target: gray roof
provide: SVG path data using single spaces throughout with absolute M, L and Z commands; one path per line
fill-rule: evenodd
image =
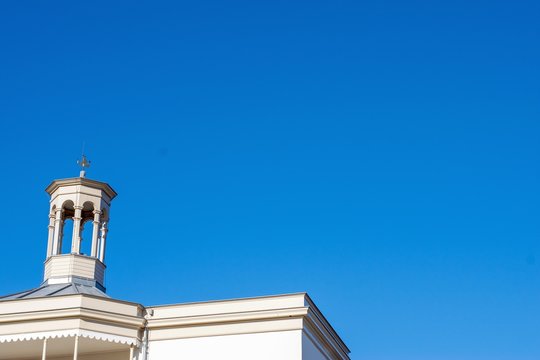
M 43 285 L 37 288 L 5 296 L 0 296 L 0 301 L 8 300 L 23 299 L 46 297 L 66 295 L 81 294 L 100 296 L 108 298 L 110 297 L 94 286 L 91 286 L 72 282 L 70 283 Z

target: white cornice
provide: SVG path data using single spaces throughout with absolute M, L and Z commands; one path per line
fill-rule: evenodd
M 59 187 L 65 186 L 80 185 L 98 189 L 103 191 L 109 196 L 111 200 L 118 195 L 112 188 L 109 184 L 102 182 L 85 178 L 78 177 L 76 178 L 70 178 L 54 180 L 45 190 L 48 194 L 52 195 Z
M 309 309 L 302 307 L 297 308 L 279 309 L 268 310 L 228 313 L 205 315 L 178 317 L 151 320 L 151 317 L 148 321 L 148 326 L 150 329 L 154 329 L 162 327 L 181 327 L 205 325 L 231 323 L 248 322 L 266 320 L 275 320 L 291 318 L 299 318 L 307 315 Z
M 147 306 L 146 308 L 150 309 L 154 309 L 158 310 L 164 308 L 182 307 L 183 308 L 195 306 L 197 307 L 208 306 L 216 306 L 234 303 L 246 303 L 265 302 L 275 300 L 296 299 L 301 298 L 307 296 L 307 292 L 299 292 L 295 293 L 291 293 L 275 295 L 267 295 L 251 297 L 241 298 L 236 298 L 217 300 L 198 301 L 182 303 L 177 303 L 157 305 Z
M 16 323 L 67 319 L 70 318 L 76 318 L 136 329 L 140 329 L 144 327 L 146 321 L 142 315 L 143 311 L 141 306 L 137 304 L 122 302 L 106 298 L 83 295 L 67 295 L 65 296 L 49 297 L 29 299 L 10 300 L 4 302 L 0 302 L 0 325 L 6 325 Z

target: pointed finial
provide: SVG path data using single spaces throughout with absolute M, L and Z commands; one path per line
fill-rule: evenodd
M 91 163 L 86 157 L 84 154 L 82 154 L 82 158 L 79 160 L 77 160 L 77 164 L 81 167 L 80 176 L 80 177 L 84 178 L 86 173 L 85 169 L 90 167 L 90 163 Z

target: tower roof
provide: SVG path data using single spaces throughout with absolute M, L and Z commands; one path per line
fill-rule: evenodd
M 98 189 L 104 191 L 112 200 L 117 194 L 116 192 L 109 184 L 102 182 L 81 177 L 74 178 L 70 178 L 54 180 L 45 190 L 51 196 L 59 187 L 66 186 L 81 185 L 90 187 Z
M 67 295 L 80 294 L 84 294 L 104 297 L 108 298 L 109 296 L 95 286 L 87 285 L 81 283 L 71 282 L 72 283 L 54 284 L 49 285 L 45 284 L 40 287 L 4 296 L 0 296 L 0 302 L 6 300 L 25 299 Z

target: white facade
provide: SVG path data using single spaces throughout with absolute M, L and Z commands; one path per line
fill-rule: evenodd
M 54 181 L 46 190 L 51 196 L 51 208 L 45 279 L 39 288 L 0 298 L 0 359 L 46 359 L 163 360 L 169 359 L 196 360 L 210 359 L 233 360 L 344 360 L 349 359 L 348 349 L 306 293 L 148 307 L 142 305 L 108 298 L 103 285 L 105 244 L 110 204 L 116 194 L 109 185 L 84 178 L 84 171 L 81 177 Z M 71 253 L 62 254 L 63 226 L 67 215 L 72 216 L 74 223 Z M 93 225 L 91 254 L 81 254 L 81 229 L 85 221 Z
M 277 359 L 288 360 L 309 359 L 309 357 L 302 357 L 302 334 L 301 330 L 233 335 L 206 337 L 201 337 L 155 341 L 150 343 L 149 359 L 167 359 L 170 353 L 179 359 L 225 359 L 248 360 L 256 359 L 261 360 L 273 360 Z

